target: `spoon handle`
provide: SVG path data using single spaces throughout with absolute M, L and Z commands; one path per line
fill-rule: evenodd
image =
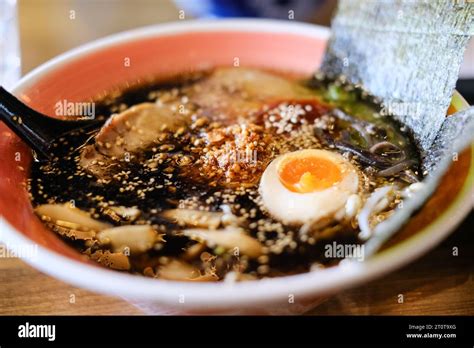
M 68 120 L 58 119 L 44 115 L 32 109 L 18 99 L 2 87 L 0 85 L 0 120 L 3 122 L 35 151 L 39 158 L 48 159 L 52 159 L 53 155 L 51 150 L 51 146 L 55 139 L 66 135 L 70 132 L 79 128 L 86 129 L 99 123 L 99 120 L 81 120 L 77 118 L 72 118 Z
M 54 139 L 54 135 L 51 131 L 53 125 L 50 118 L 39 113 L 30 108 L 0 86 L 0 118 L 4 123 L 33 149 L 37 154 L 50 159 L 51 155 L 48 150 L 51 143 Z

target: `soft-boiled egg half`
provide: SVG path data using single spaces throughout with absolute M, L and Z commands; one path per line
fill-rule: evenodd
M 285 154 L 277 158 L 270 163 L 262 175 L 259 188 L 264 207 L 275 218 L 285 223 L 296 224 L 327 222 L 343 219 L 348 209 L 347 205 L 359 191 L 359 170 L 340 154 L 325 150 L 313 149 L 306 149 Z

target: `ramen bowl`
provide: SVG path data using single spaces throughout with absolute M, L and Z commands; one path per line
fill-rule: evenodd
M 0 128 L 0 239 L 12 250 L 30 249 L 35 251 L 24 257 L 24 261 L 43 272 L 71 284 L 97 292 L 122 297 L 137 305 L 147 313 L 164 314 L 299 314 L 309 310 L 332 294 L 383 275 L 412 261 L 434 247 L 456 227 L 470 210 L 474 181 L 473 151 L 469 148 L 454 162 L 433 196 L 378 253 L 363 262 L 349 263 L 312 272 L 276 278 L 232 283 L 225 282 L 211 283 L 181 282 L 147 278 L 103 268 L 88 260 L 45 227 L 33 211 L 26 187 L 32 156 L 26 145 L 1 123 Z M 154 26 L 118 34 L 80 47 L 58 57 L 41 66 L 26 76 L 15 86 L 13 93 L 31 107 L 45 114 L 54 115 L 57 102 L 83 103 L 107 94 L 118 88 L 141 84 L 152 78 L 172 76 L 178 73 L 204 69 L 216 66 L 241 66 L 262 68 L 309 76 L 316 71 L 321 63 L 329 33 L 328 29 L 312 25 L 270 20 L 228 20 L 224 21 L 194 21 Z M 450 113 L 468 106 L 459 94 L 454 94 Z

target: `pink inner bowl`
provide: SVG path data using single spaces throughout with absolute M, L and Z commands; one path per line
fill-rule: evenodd
M 117 40 L 106 40 L 105 44 L 77 50 L 63 59 L 59 58 L 57 64 L 53 63 L 24 79 L 25 83 L 16 89 L 16 95 L 31 107 L 47 115 L 54 115 L 54 106 L 58 101 L 79 102 L 89 101 L 116 89 L 142 83 L 150 79 L 170 76 L 182 72 L 197 70 L 214 66 L 232 66 L 237 59 L 241 66 L 263 67 L 308 75 L 318 67 L 325 47 L 326 38 L 323 30 L 319 38 L 292 33 L 248 32 L 236 31 L 230 27 L 222 31 L 195 31 L 175 32 L 171 30 L 163 35 L 151 35 L 131 40 L 126 40 L 130 35 L 119 35 Z M 78 259 L 82 259 L 78 253 L 73 251 L 42 225 L 33 213 L 24 186 L 31 158 L 27 147 L 1 123 L 0 157 L 2 162 L 0 169 L 0 191 L 2 195 L 0 202 L 0 212 L 14 226 L 32 240 L 62 254 Z

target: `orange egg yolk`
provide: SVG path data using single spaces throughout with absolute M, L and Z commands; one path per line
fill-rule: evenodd
M 323 190 L 332 186 L 336 183 L 340 182 L 342 178 L 342 174 L 340 168 L 330 160 L 314 156 L 306 156 L 304 157 L 298 156 L 296 157 L 283 160 L 278 171 L 279 178 L 282 184 L 288 189 L 293 192 L 306 193 Z

